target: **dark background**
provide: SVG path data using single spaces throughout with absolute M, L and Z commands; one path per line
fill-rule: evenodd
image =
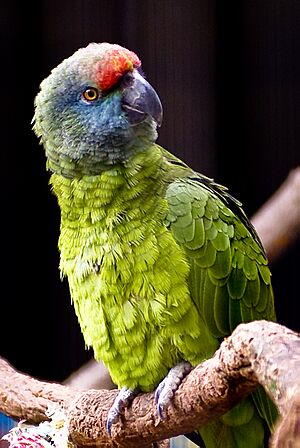
M 31 129 L 34 97 L 41 81 L 61 60 L 92 41 L 107 41 L 121 44 L 136 52 L 143 61 L 143 68 L 149 80 L 159 93 L 164 107 L 164 120 L 158 142 L 182 158 L 196 169 L 224 184 L 243 202 L 245 210 L 250 217 L 280 185 L 291 170 L 300 164 L 299 106 L 300 2 L 296 0 L 243 0 L 235 1 L 191 0 L 44 0 L 25 2 L 14 0 L 1 0 L 1 153 L 1 273 L 2 287 L 0 328 L 1 354 L 19 369 L 40 378 L 61 381 L 90 357 L 92 353 L 85 350 L 77 321 L 72 308 L 66 282 L 59 278 L 57 242 L 59 227 L 59 214 L 55 198 L 50 192 L 43 151 Z M 279 322 L 300 331 L 299 310 L 299 242 L 272 266 Z

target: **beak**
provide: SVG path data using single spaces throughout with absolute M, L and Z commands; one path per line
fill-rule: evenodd
M 161 126 L 163 113 L 161 102 L 156 92 L 153 88 L 137 70 L 133 70 L 132 72 L 128 72 L 124 77 L 122 81 L 123 95 L 123 108 L 127 114 L 129 122 L 132 126 L 136 125 L 146 120 L 148 116 L 151 116 L 156 122 L 158 126 Z

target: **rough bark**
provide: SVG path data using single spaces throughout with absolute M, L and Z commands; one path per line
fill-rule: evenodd
M 265 321 L 256 321 L 239 325 L 232 335 L 223 342 L 214 357 L 197 366 L 186 378 L 178 390 L 164 420 L 158 420 L 153 393 L 138 395 L 119 423 L 114 426 L 111 439 L 106 435 L 105 426 L 107 413 L 117 393 L 115 390 L 93 390 L 83 391 L 56 384 L 42 382 L 15 371 L 6 361 L 2 360 L 0 366 L 0 410 L 11 416 L 28 419 L 35 422 L 46 419 L 45 410 L 50 403 L 59 403 L 64 407 L 67 417 L 70 439 L 79 446 L 124 447 L 150 447 L 152 442 L 164 439 L 190 431 L 205 424 L 212 419 L 222 414 L 261 384 L 266 390 L 277 405 L 282 419 L 274 436 L 272 447 L 299 446 L 299 405 L 300 381 L 299 377 L 300 359 L 300 335 L 278 324 Z M 292 425 L 293 431 L 288 432 L 292 445 L 285 445 L 287 424 Z
M 47 419 L 46 414 L 47 408 L 51 403 L 60 405 L 67 410 L 76 395 L 82 392 L 73 388 L 54 383 L 40 381 L 17 371 L 5 360 L 0 357 L 0 411 L 12 417 L 21 419 L 25 419 L 33 423 L 38 423 Z

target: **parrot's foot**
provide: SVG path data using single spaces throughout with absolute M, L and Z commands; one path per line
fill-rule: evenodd
M 106 430 L 110 437 L 111 434 L 111 428 L 113 424 L 117 423 L 119 417 L 123 414 L 125 410 L 131 403 L 140 390 L 136 389 L 130 389 L 123 387 L 119 392 L 113 404 L 108 413 L 106 425 Z
M 192 369 L 191 363 L 186 362 L 181 362 L 172 368 L 162 382 L 158 386 L 155 393 L 155 401 L 157 405 L 158 414 L 161 419 L 165 419 L 165 410 L 169 405 L 174 395 L 181 383 L 184 378 Z

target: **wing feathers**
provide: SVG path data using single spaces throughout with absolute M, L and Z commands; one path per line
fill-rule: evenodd
M 239 323 L 260 319 L 275 320 L 273 296 L 270 274 L 263 248 L 253 228 L 240 208 L 240 204 L 227 194 L 222 199 L 222 188 L 215 191 L 212 184 L 205 178 L 202 184 L 200 178 L 184 179 L 173 182 L 167 190 L 166 196 L 169 206 L 169 211 L 166 222 L 178 244 L 184 249 L 187 259 L 190 264 L 190 275 L 189 279 L 191 295 L 210 333 L 218 339 L 230 334 Z M 262 390 L 256 392 L 253 398 L 260 413 L 266 420 L 270 429 L 276 417 L 276 409 Z
M 274 318 L 273 294 L 267 260 L 251 225 L 247 228 L 245 215 L 241 212 L 242 220 L 229 208 L 226 198 L 222 202 L 220 190 L 217 195 L 213 189 L 209 187 L 208 181 L 201 185 L 201 179 L 181 179 L 172 183 L 167 190 L 166 196 L 169 206 L 169 212 L 165 222 L 170 229 L 175 239 L 184 249 L 191 266 L 190 280 L 193 299 L 202 315 L 208 328 L 215 337 L 223 337 L 228 334 L 240 323 L 263 318 Z M 238 207 L 239 203 L 235 200 L 234 205 Z

